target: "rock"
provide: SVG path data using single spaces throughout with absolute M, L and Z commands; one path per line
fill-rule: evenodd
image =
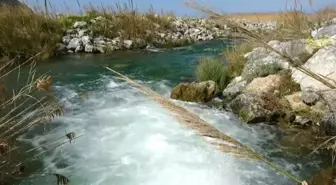
M 332 111 L 336 112 L 336 89 L 332 89 L 332 90 L 323 91 L 318 94 L 322 97 L 323 101 L 331 110 Z
M 146 41 L 142 39 L 137 38 L 134 45 L 135 45 L 134 48 L 141 49 L 145 49 L 147 45 Z
M 77 48 L 80 49 L 83 45 L 82 40 L 79 38 L 75 38 L 71 39 L 67 47 L 69 50 L 77 50 Z
M 244 90 L 247 84 L 247 81 L 245 80 L 240 76 L 241 77 L 237 77 L 231 81 L 231 83 L 227 85 L 227 86 L 224 90 L 222 94 L 225 99 L 232 99 L 234 98 Z
M 310 110 L 310 107 L 303 102 L 301 96 L 301 92 L 297 92 L 297 93 L 290 95 L 288 95 L 284 97 L 288 102 L 292 110 L 297 113 L 304 112 L 306 112 Z
M 78 37 L 84 37 L 82 36 L 87 35 L 88 31 L 89 30 L 84 29 L 86 30 L 79 30 L 78 33 Z
M 87 44 L 85 46 L 85 52 L 89 53 L 93 53 L 95 48 L 94 47 L 94 46 Z
M 105 53 L 106 47 L 105 45 L 97 45 L 96 48 L 97 51 L 101 53 Z
M 292 58 L 296 58 L 296 57 L 300 60 L 305 60 L 312 56 L 314 52 L 314 48 L 309 45 L 307 40 L 305 39 L 302 39 L 298 40 L 294 40 L 283 42 L 273 42 L 273 43 L 272 47 L 278 51 L 287 55 L 291 57 Z
M 82 45 L 78 45 L 75 50 L 76 54 L 78 52 L 80 52 L 84 51 L 84 46 Z
M 66 51 L 69 53 L 74 53 L 74 51 L 70 50 Z
M 133 45 L 133 41 L 131 40 L 124 40 L 123 44 L 124 42 L 123 46 L 127 49 L 131 49 L 132 45 Z
M 83 36 L 81 39 L 84 46 L 87 45 L 91 45 L 92 44 L 91 40 L 93 40 L 88 36 Z
M 313 176 L 311 180 L 311 184 L 309 185 L 334 185 L 336 181 L 335 172 L 336 169 L 334 168 L 330 168 L 322 170 Z
M 333 112 L 329 112 L 321 121 L 320 125 L 320 129 L 321 133 L 327 136 L 335 136 L 336 134 L 336 114 Z
M 270 75 L 266 77 L 261 77 L 253 79 L 253 81 L 249 84 L 247 86 L 245 90 L 243 91 L 255 94 L 261 96 L 263 95 L 274 94 L 274 91 L 280 88 L 282 77 L 279 75 Z
M 256 123 L 265 122 L 271 114 L 271 111 L 268 110 L 264 108 L 265 104 L 266 104 L 265 101 L 258 96 L 253 94 L 246 93 L 238 95 L 234 100 L 231 101 L 230 105 L 229 105 L 233 112 L 234 113 L 238 116 L 244 121 L 248 123 Z
M 301 129 L 309 127 L 312 123 L 312 121 L 308 119 L 301 116 L 296 116 L 294 122 L 293 121 L 292 125 L 297 128 L 303 128 Z
M 78 29 L 77 28 L 83 29 L 81 28 L 86 28 L 87 27 L 87 23 L 84 21 L 76 21 L 74 24 L 74 28 Z
M 330 83 L 335 85 L 334 81 L 336 80 L 336 71 L 335 73 L 336 65 L 336 47 L 334 47 L 330 46 L 330 47 L 323 48 L 316 52 L 303 66 L 309 70 L 313 72 L 322 76 L 325 76 L 331 80 L 326 80 Z M 301 90 L 310 89 L 314 91 L 328 90 L 330 88 L 322 83 L 296 69 L 292 69 L 292 77 L 296 82 L 300 84 Z
M 274 74 L 283 69 L 288 67 L 288 64 L 286 60 L 285 60 L 277 54 L 273 52 L 269 53 L 265 48 L 258 47 L 260 48 L 254 48 L 252 52 L 248 53 L 244 56 L 247 60 L 243 70 L 242 75 L 243 78 L 248 80 L 249 81 L 257 77 L 263 77 L 267 76 L 271 74 Z
M 314 37 L 314 39 L 317 39 L 322 37 L 322 38 L 327 36 L 331 36 L 329 37 L 336 35 L 336 24 L 333 24 L 322 28 L 317 31 Z
M 78 33 L 77 32 L 77 30 L 73 29 L 69 29 L 65 32 L 69 35 Z
M 320 98 L 320 96 L 315 92 L 311 90 L 307 89 L 307 90 L 302 91 L 301 97 L 304 103 L 305 103 L 310 106 L 315 104 Z
M 70 35 L 67 35 L 62 38 L 62 43 L 66 45 L 68 45 L 71 40 L 72 39 Z
M 171 98 L 174 99 L 185 101 L 196 102 L 207 102 L 212 99 L 215 93 L 216 87 L 216 86 L 215 82 L 211 81 L 206 81 L 197 83 L 196 82 L 190 83 L 181 83 L 172 90 L 171 94 Z

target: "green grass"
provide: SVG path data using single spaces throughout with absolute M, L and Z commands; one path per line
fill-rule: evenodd
M 196 75 L 199 81 L 204 81 L 211 80 L 215 82 L 216 82 L 216 89 L 217 91 L 221 91 L 226 87 L 230 80 L 230 77 L 229 72 L 226 66 L 225 65 L 224 61 L 218 58 L 202 58 L 200 60 L 196 70 Z
M 234 77 L 240 76 L 244 68 L 246 61 L 245 57 L 244 59 L 244 54 L 248 53 L 248 52 L 252 51 L 253 47 L 253 46 L 248 43 L 244 43 L 239 45 L 234 45 L 232 48 L 223 50 L 223 53 L 227 60 L 228 64 L 228 70 L 231 76 Z

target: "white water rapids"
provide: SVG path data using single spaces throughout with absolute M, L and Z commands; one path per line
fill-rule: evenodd
M 103 77 L 98 80 L 77 86 L 73 85 L 55 86 L 56 91 L 61 92 L 66 104 L 65 115 L 55 120 L 52 124 L 59 125 L 45 136 L 37 136 L 29 139 L 24 136 L 20 140 L 32 143 L 36 147 L 40 146 L 46 141 L 50 141 L 60 137 L 66 132 L 74 131 L 78 135 L 84 134 L 84 136 L 62 146 L 43 156 L 43 169 L 40 173 L 52 173 L 56 172 L 64 175 L 70 179 L 72 185 L 220 185 L 249 185 L 294 184 L 281 174 L 277 173 L 266 165 L 259 162 L 248 162 L 221 152 L 217 150 L 194 132 L 180 124 L 161 106 L 149 100 L 124 83 L 119 82 L 111 77 Z M 274 136 L 269 130 L 268 126 L 263 125 L 251 128 L 241 123 L 227 113 L 192 103 L 182 103 L 189 109 L 224 132 L 247 143 L 255 148 L 272 140 Z M 164 82 L 148 82 L 144 84 L 154 86 L 163 96 L 168 96 L 171 89 Z M 56 177 L 48 177 L 29 180 L 22 184 L 56 184 Z M 281 164 L 293 173 L 298 168 L 299 164 L 292 165 L 279 158 L 276 162 Z M 76 89 L 89 89 L 88 98 L 77 97 Z M 43 152 L 43 146 L 38 150 Z

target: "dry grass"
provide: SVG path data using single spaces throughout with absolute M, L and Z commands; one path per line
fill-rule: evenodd
M 0 174 L 2 177 L 0 183 L 6 183 L 9 179 L 21 177 L 25 173 L 24 168 L 30 161 L 35 160 L 35 157 L 27 158 L 24 161 L 13 156 L 22 155 L 29 151 L 22 151 L 22 148 L 15 146 L 15 141 L 17 137 L 27 132 L 31 128 L 41 124 L 46 124 L 55 117 L 63 114 L 63 106 L 55 98 L 51 92 L 52 78 L 49 76 L 44 75 L 37 77 L 35 74 L 35 64 L 34 60 L 43 53 L 38 53 L 22 64 L 22 65 L 30 63 L 30 69 L 28 79 L 23 79 L 26 83 L 26 84 L 14 87 L 10 90 L 6 90 L 3 87 L 0 96 L 0 142 Z M 17 66 L 9 71 L 0 73 L 0 81 L 9 82 L 7 78 L 12 73 L 18 74 L 17 79 L 18 81 L 22 81 L 19 73 L 20 66 Z M 2 67 L 5 68 L 7 64 Z
M 82 20 L 88 22 L 91 30 L 93 31 L 94 35 L 100 36 L 101 35 L 108 38 L 112 38 L 121 37 L 121 39 L 129 39 L 133 40 L 138 39 L 142 39 L 150 42 L 154 42 L 154 30 L 164 32 L 171 29 L 171 23 L 174 17 L 173 13 L 166 13 L 156 14 L 152 8 L 144 13 L 139 12 L 137 8 L 135 3 L 131 0 L 127 1 L 129 2 L 123 3 L 118 2 L 115 6 L 94 7 L 92 6 L 85 10 L 85 15 L 78 16 L 74 15 L 71 15 L 63 17 L 62 23 L 67 26 L 72 25 L 75 21 Z M 90 20 L 99 16 L 103 18 L 95 23 L 96 24 L 91 24 Z
M 62 34 L 60 25 L 57 20 L 51 17 L 47 16 L 40 12 L 33 11 L 25 7 L 0 6 L 0 25 L 1 23 L 0 32 L 0 58 L 6 57 L 19 59 L 20 62 L 24 61 L 40 52 L 44 53 L 38 56 L 40 60 L 47 58 L 53 54 L 54 49 L 59 41 Z

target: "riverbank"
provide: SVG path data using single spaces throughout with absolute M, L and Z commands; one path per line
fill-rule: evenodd
M 169 48 L 183 46 L 197 42 L 232 37 L 233 31 L 228 27 L 224 25 L 218 24 L 208 19 L 180 17 L 177 17 L 171 14 L 157 14 L 153 11 L 149 11 L 145 13 L 140 13 L 126 5 L 121 5 L 116 9 L 103 8 L 101 9 L 91 9 L 80 15 L 58 15 L 50 13 L 46 14 L 41 10 L 32 10 L 24 6 L 4 6 L 0 6 L 0 23 L 3 25 L 0 29 L 0 56 L 3 62 L 14 58 L 19 61 L 23 61 L 42 52 L 37 59 L 41 60 L 45 60 L 59 54 L 79 53 L 83 52 L 88 53 L 107 53 L 119 50 L 130 50 L 164 48 Z M 276 28 L 276 22 L 249 22 L 246 23 L 250 30 L 259 30 L 270 31 Z
M 315 153 L 320 153 L 332 156 L 335 149 L 333 137 L 336 133 L 335 120 L 335 99 L 336 78 L 334 74 L 336 67 L 336 29 L 335 18 L 319 27 L 305 27 L 308 29 L 296 29 L 294 26 L 278 40 L 268 40 L 261 35 L 246 31 L 246 38 L 253 42 L 236 45 L 233 49 L 224 53 L 227 59 L 227 64 L 220 59 L 204 59 L 200 61 L 196 72 L 199 82 L 187 83 L 181 83 L 172 90 L 170 98 L 187 101 L 202 103 L 232 112 L 243 122 L 252 125 L 264 123 L 280 128 L 287 137 L 281 141 L 281 146 L 301 155 L 310 156 Z M 308 26 L 306 19 L 300 19 L 297 24 Z M 237 26 L 238 31 L 245 29 Z M 291 38 L 284 41 L 285 37 Z M 287 34 L 291 32 L 296 35 Z

